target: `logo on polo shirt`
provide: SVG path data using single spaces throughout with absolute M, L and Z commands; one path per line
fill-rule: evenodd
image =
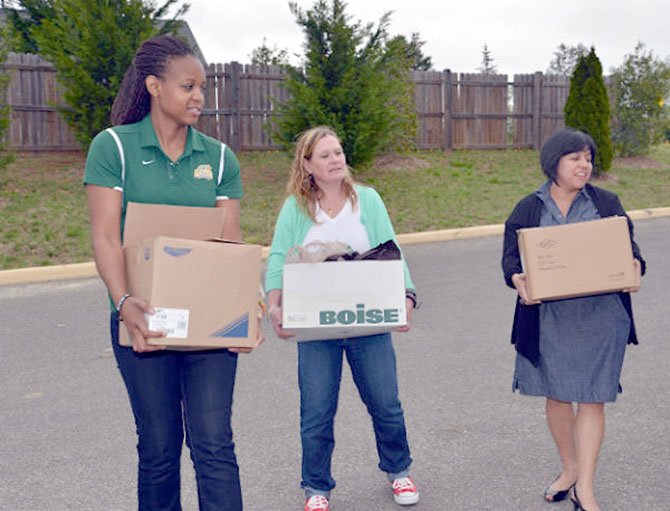
M 194 179 L 201 179 L 212 180 L 213 178 L 212 167 L 208 164 L 202 164 L 194 169 Z

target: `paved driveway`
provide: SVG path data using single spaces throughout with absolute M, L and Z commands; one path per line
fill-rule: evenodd
M 512 395 L 510 388 L 514 354 L 508 340 L 514 296 L 504 285 L 499 268 L 500 236 L 482 238 L 409 246 L 405 250 L 423 304 L 411 333 L 396 336 L 401 389 L 414 460 L 413 473 L 423 492 L 416 511 L 545 510 L 540 493 L 560 469 L 544 423 L 543 400 Z M 131 510 L 135 508 L 135 469 L 134 428 L 126 396 L 108 345 L 104 289 L 97 279 L 81 280 L 0 288 L 0 509 L 10 511 Z M 624 392 L 616 403 L 607 407 L 608 429 L 596 486 L 606 511 L 658 511 L 670 509 L 669 469 L 670 323 L 670 217 L 637 221 L 637 237 L 651 270 L 634 302 L 641 345 L 628 350 L 622 381 Z M 287 511 L 301 509 L 298 401 L 295 346 L 271 335 L 259 352 L 241 359 L 235 400 L 234 424 L 246 506 L 249 511 Z M 396 510 L 383 475 L 378 471 L 370 422 L 347 373 L 344 380 L 336 426 L 337 443 L 333 470 L 338 483 L 332 501 L 334 511 Z M 183 505 L 186 510 L 197 509 L 192 471 L 184 454 Z M 551 506 L 554 511 L 573 509 L 568 502 Z

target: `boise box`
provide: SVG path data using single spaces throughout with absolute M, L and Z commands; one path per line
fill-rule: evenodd
M 156 314 L 148 316 L 149 329 L 168 332 L 166 337 L 150 340 L 150 344 L 165 345 L 173 349 L 202 349 L 226 347 L 250 347 L 256 345 L 261 252 L 261 246 L 231 242 L 220 239 L 224 223 L 224 210 L 220 208 L 202 208 L 128 203 L 124 233 L 124 252 L 129 293 L 146 299 L 156 309 Z M 126 346 L 132 345 L 127 331 L 123 325 L 120 331 L 120 344 Z
M 631 241 L 626 217 L 621 216 L 554 226 L 519 229 L 517 233 L 520 252 L 526 277 L 529 296 L 532 300 L 549 300 L 614 292 L 639 284 L 632 252 Z
M 283 328 L 295 334 L 292 339 L 300 341 L 344 338 L 384 333 L 406 324 L 404 269 L 402 260 L 385 261 L 364 260 L 360 261 L 343 261 L 285 264 L 283 274 L 283 291 L 282 296 Z

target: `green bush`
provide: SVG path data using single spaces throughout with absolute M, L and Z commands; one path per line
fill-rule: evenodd
M 92 2 L 88 0 L 60 0 L 56 2 L 47 2 L 40 0 L 21 0 L 17 3 L 27 11 L 27 17 L 20 17 L 22 24 L 14 27 L 15 35 L 24 38 L 24 43 L 36 46 L 38 53 L 53 64 L 57 71 L 57 79 L 64 87 L 64 99 L 67 107 L 60 109 L 63 116 L 72 129 L 77 140 L 86 148 L 94 136 L 109 124 L 111 106 L 124 74 L 131 62 L 135 52 L 143 40 L 159 33 L 172 32 L 177 28 L 175 18 L 164 25 L 158 20 L 178 0 L 167 0 L 158 9 L 153 2 L 145 0 L 111 0 L 103 2 Z M 189 5 L 184 5 L 176 12 L 175 17 L 183 15 Z
M 666 139 L 670 133 L 670 113 L 663 99 L 670 96 L 670 65 L 654 56 L 652 51 L 646 49 L 644 44 L 640 42 L 636 46 L 634 52 L 625 57 L 623 65 L 614 71 L 613 131 L 612 136 L 616 152 L 624 156 L 647 153 L 652 146 Z
M 309 10 L 303 11 L 294 3 L 290 4 L 291 10 L 305 34 L 305 51 L 303 69 L 288 68 L 288 77 L 285 84 L 291 98 L 278 106 L 278 115 L 273 120 L 273 132 L 279 144 L 288 150 L 300 132 L 317 125 L 331 125 L 340 136 L 349 164 L 353 166 L 366 166 L 383 149 L 411 144 L 417 128 L 417 122 L 413 104 L 414 88 L 410 73 L 413 62 L 406 52 L 386 48 L 387 29 L 389 22 L 389 13 L 383 16 L 374 31 L 371 24 L 363 26 L 359 23 L 351 23 L 345 11 L 346 5 L 340 0 L 332 0 L 329 5 L 325 0 L 320 0 Z
M 569 94 L 564 110 L 566 126 L 588 133 L 593 138 L 597 148 L 594 166 L 594 172 L 606 172 L 611 166 L 613 156 L 610 131 L 610 109 L 607 91 L 602 74 L 602 66 L 593 47 L 588 54 L 580 56 L 571 77 Z

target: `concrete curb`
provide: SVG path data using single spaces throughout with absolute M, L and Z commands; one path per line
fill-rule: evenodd
M 98 275 L 94 262 L 81 263 L 56 266 L 25 268 L 0 271 L 0 286 L 4 286 L 60 280 L 76 279 L 97 277 Z M 504 224 L 489 225 L 403 234 L 397 236 L 398 242 L 402 245 L 436 242 L 499 235 L 504 232 Z M 634 220 L 670 216 L 670 207 L 628 211 L 629 216 Z M 268 257 L 269 247 L 264 247 L 262 253 L 264 259 Z

